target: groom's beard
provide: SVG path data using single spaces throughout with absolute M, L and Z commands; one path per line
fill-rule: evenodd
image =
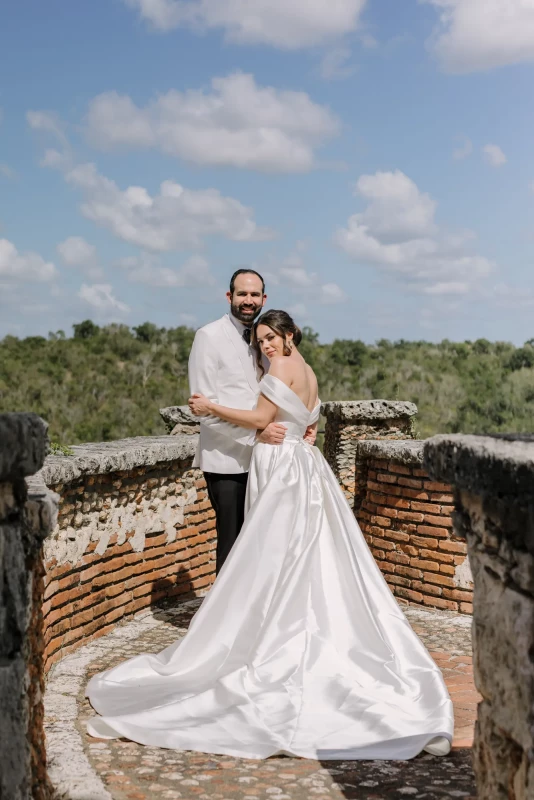
M 241 306 L 238 306 L 231 302 L 231 312 L 234 317 L 241 322 L 246 325 L 252 325 L 253 321 L 258 317 L 261 312 L 262 308 L 261 306 L 254 306 L 254 308 L 246 311 L 246 312 L 241 309 Z

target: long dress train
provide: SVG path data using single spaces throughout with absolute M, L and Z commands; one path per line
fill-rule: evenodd
M 282 754 L 321 759 L 407 759 L 417 755 L 436 735 L 451 740 L 453 728 L 452 705 L 440 672 L 402 613 L 370 552 L 347 501 L 322 454 L 302 440 L 306 427 L 319 418 L 319 405 L 311 414 L 295 393 L 275 376 L 266 375 L 260 383 L 261 392 L 278 406 L 277 420 L 286 424 L 288 433 L 282 446 L 255 444 L 249 477 L 245 523 L 231 553 L 193 619 L 185 637 L 156 655 L 139 655 L 90 679 L 86 693 L 99 716 L 88 723 L 89 734 L 103 738 L 126 737 L 142 744 L 252 758 Z

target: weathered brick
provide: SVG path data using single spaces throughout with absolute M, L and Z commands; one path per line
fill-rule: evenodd
M 410 566 L 422 570 L 428 570 L 432 571 L 439 572 L 439 564 L 433 561 L 424 560 L 420 559 L 410 559 Z
M 461 601 L 465 602 L 472 603 L 473 597 L 473 592 L 465 590 L 457 589 L 443 589 L 443 596 L 450 600 Z
M 439 562 L 442 564 L 453 564 L 453 556 L 443 553 L 439 552 L 439 550 L 429 550 L 422 548 L 420 552 L 421 558 L 428 559 Z
M 375 525 L 382 527 L 389 527 L 391 524 L 391 519 L 377 515 L 372 516 L 370 521 Z
M 434 549 L 438 549 L 438 540 L 434 538 L 413 535 L 411 538 L 411 542 L 415 545 L 421 548 Z
M 425 485 L 428 491 L 447 493 L 450 495 L 451 486 L 437 482 L 431 481 L 427 481 Z
M 399 491 L 400 495 L 404 498 L 408 498 L 412 500 L 426 501 L 429 497 L 427 492 L 422 489 L 412 489 L 403 486 L 399 487 Z
M 425 596 L 424 595 L 423 602 L 426 605 L 431 606 L 445 610 L 458 610 L 458 605 L 455 601 L 446 600 L 442 598 Z
M 440 597 L 442 594 L 442 587 L 431 583 L 419 581 L 413 581 L 413 588 L 418 591 L 420 591 L 424 594 L 429 594 L 435 597 Z
M 400 587 L 396 590 L 396 594 L 401 597 L 402 597 L 411 602 L 419 604 L 423 601 L 423 594 L 414 590 L 402 587 Z
M 465 554 L 467 549 L 466 544 L 462 542 L 443 541 L 439 543 L 439 549 L 450 553 Z
M 411 521 L 417 523 L 421 523 L 424 519 L 424 515 L 419 512 L 399 510 L 397 515 L 399 519 Z
M 403 465 L 397 464 L 391 461 L 388 468 L 391 472 L 400 474 L 405 475 L 410 475 L 411 473 L 410 469 Z
M 377 476 L 377 482 L 382 483 L 394 484 L 398 482 L 398 476 L 393 474 L 387 473 L 379 473 Z
M 396 569 L 396 573 L 405 577 L 417 580 L 421 578 L 423 574 L 421 570 L 410 567 L 399 565 Z
M 396 574 L 386 574 L 385 578 L 388 584 L 391 584 L 397 586 L 409 587 L 411 584 L 410 580 L 407 579 Z
M 434 505 L 434 504 L 417 501 L 412 501 L 411 506 L 412 510 L 417 511 L 423 512 L 424 514 L 428 513 L 432 514 L 439 510 L 439 506 Z
M 440 503 L 444 503 L 452 505 L 454 501 L 453 497 L 450 493 L 436 492 L 431 492 L 431 497 L 432 501 Z
M 388 517 L 393 518 L 397 517 L 398 511 L 397 513 L 397 509 L 385 507 L 380 508 L 380 515 Z
M 406 565 L 410 564 L 410 560 L 409 556 L 405 555 L 404 553 L 396 552 L 390 552 L 386 554 L 386 560 L 393 563 L 397 564 Z
M 377 564 L 382 572 L 385 573 L 394 573 L 395 571 L 395 565 L 387 562 L 385 561 L 377 561 Z
M 417 489 L 422 487 L 422 481 L 419 479 L 399 477 L 398 482 L 399 486 L 408 487 L 408 488 Z
M 438 515 L 433 515 L 425 514 L 425 523 L 431 525 L 441 527 L 452 527 L 452 522 L 450 517 Z
M 439 527 L 433 527 L 426 525 L 418 525 L 418 533 L 424 536 L 442 538 L 447 538 L 450 533 L 448 529 Z
M 454 587 L 454 581 L 449 577 L 441 574 L 437 574 L 433 572 L 425 572 L 423 576 L 424 581 L 437 584 L 441 586 Z
M 402 542 L 402 543 L 410 541 L 410 535 L 407 533 L 401 531 L 397 531 L 392 529 L 388 529 L 384 534 L 387 538 L 396 542 Z

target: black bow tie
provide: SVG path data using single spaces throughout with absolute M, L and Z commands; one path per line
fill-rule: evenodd
M 251 329 L 249 328 L 244 328 L 242 333 L 242 337 L 247 344 L 250 345 L 251 337 Z

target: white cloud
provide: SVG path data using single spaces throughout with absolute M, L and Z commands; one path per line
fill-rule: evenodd
M 296 304 L 291 306 L 287 308 L 287 313 L 297 321 L 300 319 L 306 318 L 308 313 L 305 305 L 301 303 Z
M 78 293 L 79 297 L 88 304 L 98 313 L 118 312 L 123 313 L 130 311 L 129 307 L 124 303 L 115 298 L 111 284 L 98 284 L 88 285 L 83 283 Z
M 89 265 L 94 264 L 96 260 L 96 247 L 88 243 L 83 237 L 73 236 L 58 244 L 57 249 L 63 261 L 67 266 L 76 267 L 83 267 Z
M 393 172 L 362 176 L 357 182 L 356 193 L 370 202 L 364 212 L 355 214 L 349 218 L 347 227 L 338 229 L 333 240 L 355 261 L 376 267 L 421 291 L 432 294 L 455 294 L 466 292 L 492 272 L 494 265 L 486 258 L 468 251 L 468 241 L 473 238 L 472 232 L 448 233 L 440 230 L 434 220 L 436 204 L 427 194 L 421 193 L 416 184 L 398 170 Z
M 439 11 L 439 24 L 429 44 L 446 70 L 452 72 L 465 72 L 489 69 L 495 67 L 534 60 L 534 0 L 422 0 L 433 4 Z
M 325 44 L 357 29 L 360 15 L 366 0 L 125 0 L 126 4 L 135 9 L 157 30 L 166 31 L 185 25 L 200 29 L 218 28 L 224 30 L 227 40 L 241 44 L 265 44 L 284 49 L 295 49 Z
M 194 327 L 197 321 L 197 317 L 193 314 L 183 313 L 177 314 L 177 320 L 183 325 L 190 327 Z
M 267 263 L 266 268 L 262 265 L 256 266 L 268 284 L 275 285 L 291 291 L 308 300 L 323 305 L 330 305 L 344 302 L 348 299 L 344 291 L 335 283 L 328 283 L 322 284 L 320 276 L 317 272 L 311 272 L 306 268 L 304 255 L 306 250 L 305 242 L 298 242 L 295 250 L 282 260 L 271 257 Z M 298 303 L 292 308 L 303 307 L 302 303 Z
M 462 160 L 466 158 L 471 154 L 473 150 L 473 146 L 471 140 L 467 137 L 457 137 L 458 139 L 462 139 L 463 143 L 454 149 L 452 156 L 454 160 Z
M 494 167 L 499 167 L 504 165 L 507 161 L 506 156 L 500 147 L 496 145 L 492 144 L 486 144 L 483 148 L 484 157 L 487 163 Z
M 216 283 L 215 279 L 210 270 L 208 261 L 201 256 L 195 255 L 186 260 L 180 268 L 176 269 L 160 266 L 152 256 L 146 254 L 139 258 L 134 257 L 123 259 L 119 262 L 119 266 L 126 270 L 128 280 L 135 283 L 141 283 L 154 287 L 173 288 L 180 287 L 211 286 Z
M 8 165 L 4 163 L 0 163 L 0 176 L 2 176 L 9 179 L 13 179 L 17 176 L 13 169 L 11 169 Z
M 68 142 L 64 131 L 65 125 L 61 120 L 54 112 L 46 111 L 33 111 L 31 110 L 27 112 L 26 117 L 29 126 L 34 130 L 45 132 L 53 135 L 67 147 Z
M 360 217 L 360 222 L 370 233 L 385 242 L 403 242 L 434 234 L 436 230 L 434 219 L 436 204 L 428 194 L 421 192 L 413 181 L 398 169 L 394 172 L 378 172 L 373 175 L 364 175 L 359 178 L 356 187 L 356 193 L 371 202 Z
M 340 123 L 330 110 L 313 102 L 306 93 L 258 86 L 251 74 L 234 73 L 226 77 L 213 78 L 210 92 L 191 90 L 184 92 L 171 90 L 142 108 L 136 106 L 129 96 L 110 92 L 99 95 L 91 101 L 86 118 L 87 135 L 92 144 L 105 149 L 120 146 L 136 148 L 156 148 L 167 154 L 201 165 L 228 166 L 271 172 L 300 172 L 310 170 L 315 164 L 315 149 L 339 132 Z
M 322 285 L 320 288 L 319 302 L 323 305 L 332 305 L 342 303 L 347 301 L 348 297 L 338 284 L 332 282 Z
M 350 63 L 351 55 L 351 51 L 349 47 L 340 45 L 331 49 L 326 52 L 321 61 L 319 68 L 319 73 L 324 80 L 340 79 L 344 79 L 352 76 L 358 69 L 354 63 Z
M 93 279 L 101 279 L 104 275 L 103 270 L 99 267 L 96 247 L 90 244 L 82 237 L 72 236 L 57 245 L 57 250 L 64 264 L 69 267 L 80 269 Z
M 57 277 L 58 273 L 54 264 L 50 262 L 46 262 L 39 254 L 32 252 L 19 253 L 15 245 L 6 239 L 0 239 L 0 280 L 32 282 L 34 281 L 41 282 L 50 281 Z
M 115 182 L 99 174 L 94 164 L 86 163 L 68 169 L 64 172 L 65 180 L 82 192 L 84 199 L 81 206 L 82 214 L 120 239 L 150 251 L 163 252 L 201 246 L 205 237 L 216 235 L 235 241 L 258 241 L 273 238 L 273 233 L 270 229 L 258 227 L 254 220 L 252 211 L 233 198 L 223 196 L 217 189 L 190 190 L 170 180 L 162 182 L 159 195 L 152 197 L 144 187 L 132 186 L 122 191 Z

